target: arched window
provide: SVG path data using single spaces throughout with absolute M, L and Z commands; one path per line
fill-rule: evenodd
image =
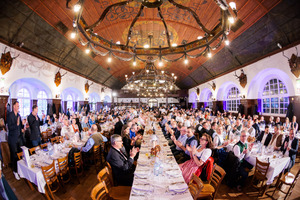
M 206 102 L 206 106 L 208 106 L 211 110 L 213 108 L 212 95 L 213 97 L 212 92 L 209 92 L 207 96 Z
M 31 102 L 30 95 L 27 89 L 23 88 L 19 90 L 17 95 L 20 108 L 19 111 L 20 109 L 20 115 L 23 117 L 28 116 L 30 113 Z
M 38 114 L 40 117 L 43 113 L 46 114 L 47 114 L 47 96 L 45 91 L 40 91 L 37 96 L 37 102 L 38 110 Z
M 67 109 L 70 108 L 70 110 L 73 110 L 73 99 L 71 95 L 69 94 L 67 97 Z
M 227 95 L 226 108 L 228 111 L 237 111 L 238 109 L 238 107 L 240 103 L 240 99 L 239 95 L 240 93 L 237 87 L 233 87 L 228 91 Z
M 263 95 L 262 102 L 262 110 L 264 114 L 286 114 L 286 112 L 289 102 L 288 93 L 286 87 L 282 81 L 276 78 L 269 80 L 264 87 L 262 97 Z

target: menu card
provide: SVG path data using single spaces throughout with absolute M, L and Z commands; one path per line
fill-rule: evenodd
M 23 156 L 25 160 L 25 162 L 28 168 L 29 167 L 31 166 L 31 162 L 29 152 L 27 147 L 26 146 L 22 146 L 21 148 L 23 152 Z

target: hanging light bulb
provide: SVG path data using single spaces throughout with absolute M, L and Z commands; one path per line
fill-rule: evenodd
M 162 74 L 164 74 L 164 71 L 161 71 Z
M 228 18 L 229 21 L 232 25 L 235 21 L 234 16 L 233 18 L 232 16 Z
M 234 2 L 230 2 L 229 5 L 230 6 L 232 10 L 236 10 L 236 3 Z
M 163 62 L 161 61 L 157 64 L 161 67 L 163 66 Z
M 81 5 L 80 4 L 76 4 L 74 7 L 74 12 L 76 12 L 80 11 L 81 7 Z
M 224 40 L 226 46 L 227 44 L 227 47 L 230 43 L 230 42 L 225 34 L 224 35 Z
M 74 31 L 72 32 L 71 32 L 70 36 L 73 40 L 76 36 L 76 33 Z
M 146 73 L 149 73 L 149 70 L 147 68 Z
M 133 66 L 136 66 L 137 65 L 136 61 L 133 61 Z
M 90 48 L 88 46 L 85 50 L 85 53 L 88 54 L 90 53 Z
M 198 36 L 197 39 L 200 40 L 204 37 L 201 36 Z
M 145 44 L 144 47 L 145 48 L 149 48 L 151 46 L 149 44 Z
M 112 59 L 110 55 L 107 60 L 109 63 L 113 60 Z

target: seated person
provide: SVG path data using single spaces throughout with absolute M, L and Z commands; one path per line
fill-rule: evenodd
M 103 139 L 101 134 L 97 131 L 97 126 L 94 124 L 93 124 L 91 129 L 89 133 L 89 138 L 85 144 L 82 148 L 82 151 L 86 153 L 89 152 L 90 152 L 94 145 L 97 146 L 102 144 L 103 143 Z
M 292 167 L 294 166 L 296 157 L 298 150 L 298 148 L 299 142 L 297 138 L 295 138 L 295 131 L 294 129 L 290 129 L 289 133 L 289 137 L 286 137 L 282 145 L 280 150 L 282 151 L 284 156 L 289 156 L 290 158 L 290 163 L 287 169 L 285 170 L 289 172 Z
M 269 131 L 269 127 L 267 126 L 265 126 L 265 131 L 262 131 L 258 138 L 257 137 L 257 141 L 261 142 L 261 143 L 265 145 L 263 146 L 268 146 L 272 138 L 272 135 Z
M 131 140 L 129 134 L 130 127 L 128 125 L 124 125 L 122 128 L 121 135 L 123 143 L 123 145 L 125 149 L 127 154 L 129 154 L 130 150 L 132 149 Z
M 216 122 L 212 122 L 211 127 L 212 128 L 208 131 L 208 135 L 210 135 L 212 139 L 213 140 L 216 134 L 216 130 L 218 125 Z
M 172 141 L 173 139 L 174 144 L 178 143 L 176 142 L 179 141 L 182 145 L 186 146 L 185 145 L 187 138 L 187 134 L 186 136 L 187 130 L 187 128 L 186 127 L 182 127 L 180 131 L 180 135 L 177 140 L 175 135 L 171 136 Z M 180 154 L 180 153 L 184 153 L 182 149 L 179 146 L 175 145 L 175 147 L 170 149 L 172 150 L 170 151 L 172 151 L 174 156 Z
M 70 123 L 68 119 L 64 119 L 63 122 L 64 125 L 63 126 L 61 130 L 61 136 L 65 137 L 68 140 L 73 138 L 75 134 L 74 135 L 74 131 L 73 129 L 70 125 Z
M 184 179 L 187 184 L 190 182 L 193 173 L 195 173 L 198 177 L 201 173 L 204 165 L 208 159 L 212 154 L 213 143 L 211 138 L 208 134 L 204 133 L 200 139 L 200 145 L 197 149 L 196 146 L 190 147 L 192 146 L 187 145 L 186 148 L 190 153 L 191 159 L 179 165 L 183 175 Z
M 243 127 L 242 126 L 241 120 L 239 118 L 238 120 L 237 118 L 236 123 L 233 128 L 232 130 L 232 134 L 233 133 L 236 135 L 240 135 L 241 132 Z
M 248 176 L 248 172 L 244 169 L 246 168 L 251 169 L 254 167 L 243 158 L 246 158 L 248 155 L 249 150 L 251 151 L 253 145 L 249 146 L 249 149 L 246 142 L 247 136 L 246 130 L 242 130 L 240 137 L 240 141 L 236 143 L 233 149 L 234 155 L 240 160 L 241 164 L 239 168 L 239 174 L 241 177 L 238 183 L 237 189 L 240 191 L 242 186 L 244 186 L 246 180 Z
M 252 137 L 256 137 L 256 131 L 254 127 L 253 126 L 253 122 L 250 118 L 250 120 L 248 120 L 247 125 L 247 130 L 248 128 L 247 135 Z
M 115 134 L 111 136 L 111 143 L 112 147 L 110 149 L 106 160 L 108 161 L 112 168 L 113 177 L 114 181 L 117 185 L 131 186 L 132 184 L 134 175 L 133 174 L 135 167 L 133 163 L 134 162 L 134 158 L 139 149 L 134 147 L 130 150 L 129 157 L 128 157 L 126 152 L 122 152 L 121 150 L 123 145 L 122 137 L 119 135 L 115 135 Z
M 274 127 L 274 132 L 272 136 L 271 143 L 270 141 L 269 146 L 271 146 L 275 149 L 273 150 L 280 150 L 280 149 L 282 145 L 282 140 L 283 136 L 280 130 L 280 126 L 278 125 Z
M 78 125 L 76 124 L 76 120 L 74 117 L 72 120 L 72 125 L 71 125 L 73 129 L 74 133 L 78 133 L 79 131 Z
M 184 145 L 179 141 L 177 140 L 175 144 L 184 151 L 176 156 L 175 157 L 177 161 L 179 164 L 184 162 L 190 159 L 190 153 L 186 148 L 187 145 L 191 146 L 189 147 L 197 146 L 198 144 L 196 137 L 194 135 L 194 129 L 193 127 L 189 127 L 187 130 L 187 139 L 185 145 Z
M 216 149 L 220 149 L 228 145 L 228 141 L 224 142 L 223 130 L 223 126 L 222 125 L 218 125 L 216 132 L 216 134 L 213 141 L 214 146 Z
M 90 126 L 88 117 L 84 116 L 82 120 L 81 126 L 83 130 L 84 129 L 86 129 L 84 128 L 90 129 Z

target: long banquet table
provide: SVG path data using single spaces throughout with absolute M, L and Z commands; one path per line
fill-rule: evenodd
M 189 191 L 188 186 L 184 181 L 181 171 L 168 145 L 167 141 L 164 137 L 158 125 L 154 124 L 155 130 L 156 128 L 155 134 L 158 139 L 157 142 L 161 147 L 161 151 L 159 154 L 159 161 L 162 165 L 162 169 L 159 175 L 154 175 L 155 160 L 158 161 L 156 157 L 150 157 L 150 151 L 152 147 L 152 143 L 151 141 L 155 136 L 146 134 L 148 130 L 153 127 L 147 126 L 145 128 L 145 133 L 143 137 L 144 141 L 141 146 L 132 188 L 130 198 L 132 200 L 141 200 L 145 199 L 150 200 L 173 200 L 171 199 L 189 200 L 193 199 Z
M 58 150 L 51 155 L 43 150 L 38 151 L 37 153 L 30 156 L 30 159 L 32 163 L 32 166 L 27 166 L 25 161 L 26 160 L 22 159 L 17 162 L 18 173 L 20 177 L 26 179 L 37 186 L 38 191 L 41 193 L 45 193 L 45 190 L 46 182 L 44 178 L 42 173 L 41 166 L 46 166 L 50 164 L 54 161 L 55 161 L 56 168 L 56 172 L 58 172 L 57 159 L 60 158 L 67 156 L 70 150 L 73 145 L 76 145 L 79 150 L 85 143 L 84 141 L 74 142 L 66 140 L 63 144 L 59 144 L 58 146 Z

